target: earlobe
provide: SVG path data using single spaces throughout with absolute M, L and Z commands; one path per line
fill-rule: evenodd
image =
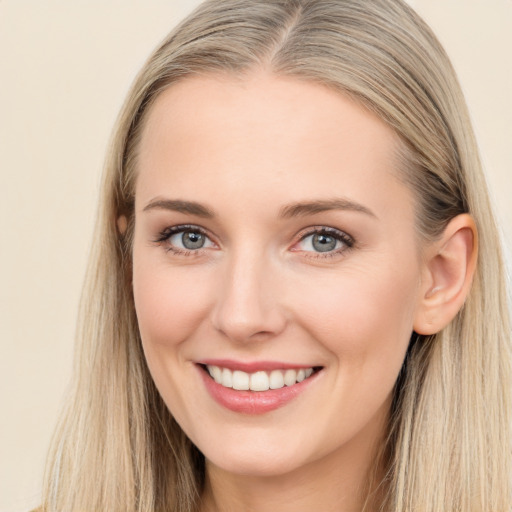
M 437 333 L 450 323 L 462 307 L 469 292 L 476 267 L 478 247 L 476 226 L 470 214 L 461 214 L 451 220 L 445 229 L 441 238 L 429 247 L 425 263 L 425 275 L 422 283 L 421 296 L 415 318 L 414 329 L 418 334 L 428 335 Z

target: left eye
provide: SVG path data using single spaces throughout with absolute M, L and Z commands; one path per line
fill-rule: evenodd
M 175 248 L 185 250 L 196 250 L 213 246 L 212 241 L 203 233 L 197 230 L 187 229 L 189 230 L 183 230 L 176 232 L 167 238 L 168 243 Z
M 321 253 L 331 252 L 336 251 L 344 247 L 350 247 L 351 245 L 350 240 L 339 234 L 335 234 L 328 232 L 317 232 L 308 235 L 301 239 L 301 240 L 297 246 L 298 250 Z

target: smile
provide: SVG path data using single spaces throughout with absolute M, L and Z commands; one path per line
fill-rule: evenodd
M 303 381 L 311 376 L 314 372 L 314 368 L 286 369 L 277 369 L 269 372 L 265 371 L 257 371 L 253 373 L 249 373 L 239 370 L 232 370 L 212 365 L 207 365 L 206 369 L 215 382 L 226 388 L 231 388 L 235 390 L 247 390 L 261 392 L 271 390 L 280 389 L 286 386 L 292 386 Z
M 234 412 L 253 415 L 263 414 L 282 407 L 294 400 L 301 395 L 316 382 L 323 372 L 322 366 L 300 367 L 274 362 L 245 363 L 222 361 L 221 360 L 195 363 L 208 394 L 220 405 Z

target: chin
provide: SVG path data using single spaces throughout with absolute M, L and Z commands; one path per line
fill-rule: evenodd
M 309 460 L 303 446 L 299 447 L 294 445 L 284 446 L 282 442 L 265 442 L 263 438 L 258 442 L 248 442 L 245 436 L 243 442 L 229 442 L 225 444 L 219 443 L 212 451 L 211 444 L 205 454 L 206 462 L 226 472 L 245 476 L 264 477 L 273 477 L 290 473 L 306 464 Z
M 206 459 L 206 463 L 215 466 L 225 472 L 242 476 L 259 477 L 261 478 L 282 476 L 291 473 L 302 465 L 296 461 L 289 460 L 284 457 L 278 457 L 274 456 L 271 460 L 265 460 L 261 457 L 246 458 L 238 457 L 228 458 L 224 457 L 217 460 Z

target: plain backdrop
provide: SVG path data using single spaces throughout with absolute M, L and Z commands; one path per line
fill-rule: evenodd
M 0 0 L 0 288 L 0 512 L 26 511 L 37 504 L 46 451 L 70 373 L 73 337 L 77 307 L 92 231 L 100 173 L 110 130 L 130 83 L 152 49 L 182 17 L 200 2 L 193 0 Z M 409 0 L 432 26 L 453 60 L 469 104 L 496 208 L 509 251 L 512 239 L 512 0 Z

